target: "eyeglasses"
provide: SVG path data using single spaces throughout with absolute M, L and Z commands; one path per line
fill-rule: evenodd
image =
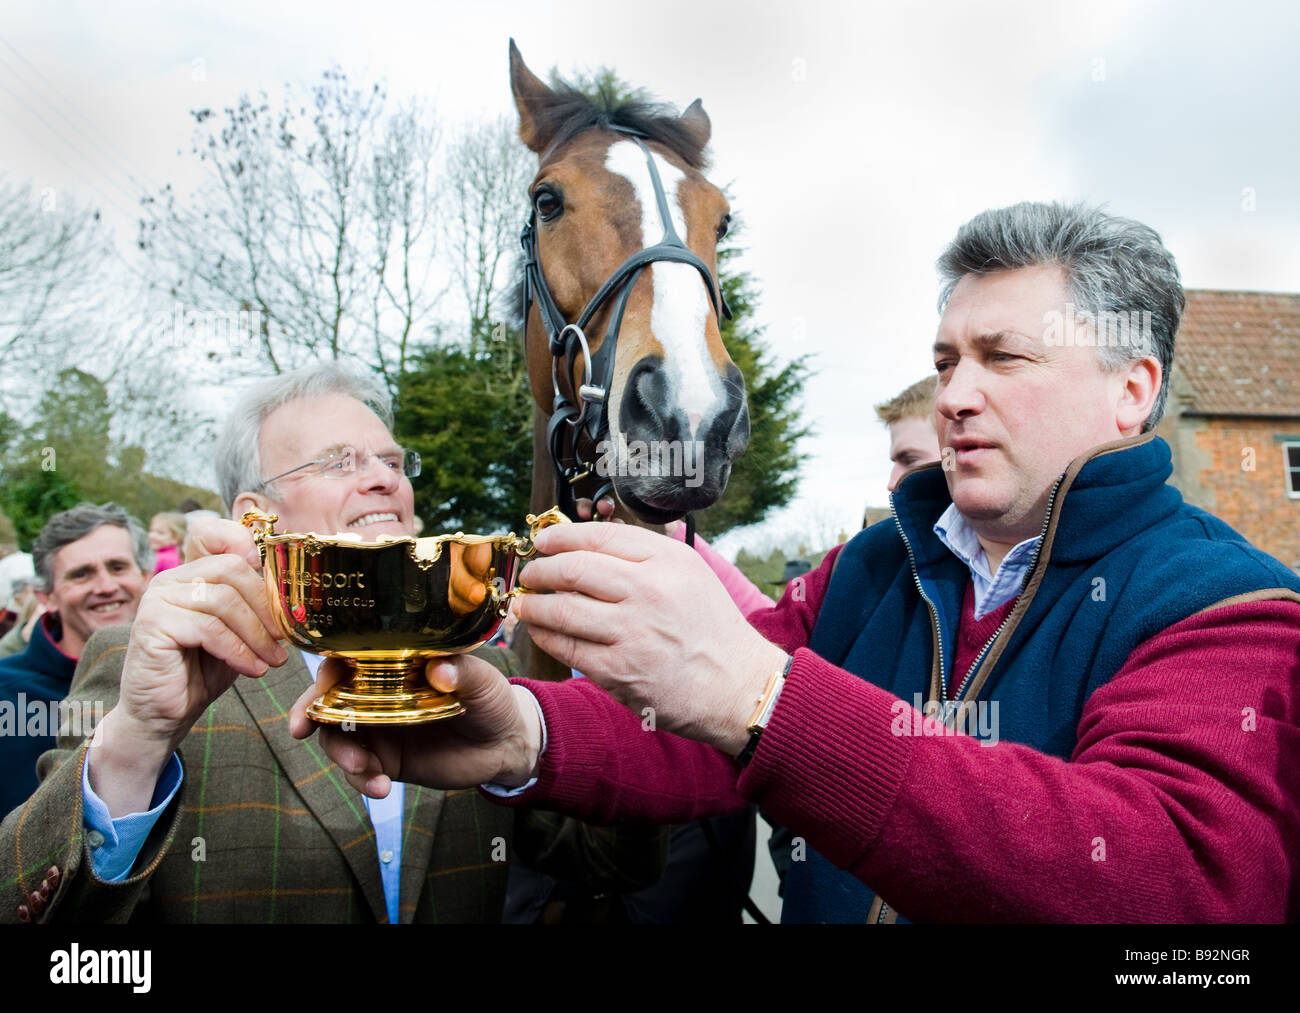
M 298 466 L 273 477 L 262 480 L 254 489 L 262 489 L 289 475 L 305 471 L 309 474 L 331 478 L 344 478 L 366 467 L 371 457 L 375 458 L 385 467 L 394 472 L 399 472 L 409 478 L 419 477 L 421 470 L 421 458 L 417 452 L 410 450 L 389 451 L 373 455 L 359 452 L 354 447 L 339 447 L 328 452 L 325 456 Z

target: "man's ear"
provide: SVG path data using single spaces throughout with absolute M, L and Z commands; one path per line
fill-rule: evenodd
M 239 522 L 245 512 L 255 509 L 264 513 L 274 513 L 273 505 L 269 499 L 258 493 L 244 492 L 237 495 L 231 506 L 231 517 L 233 521 Z
M 33 588 L 33 593 L 38 601 L 48 612 L 51 608 L 50 603 L 51 592 L 44 591 L 37 588 Z
M 1123 374 L 1124 383 L 1116 409 L 1116 424 L 1122 435 L 1129 436 L 1140 433 L 1154 406 L 1162 384 L 1163 372 L 1160 362 L 1152 355 L 1127 365 Z

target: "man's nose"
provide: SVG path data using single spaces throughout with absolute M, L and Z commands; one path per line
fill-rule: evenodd
M 954 421 L 966 414 L 976 414 L 984 410 L 985 402 L 980 383 L 982 372 L 978 364 L 963 357 L 950 370 L 945 382 L 940 383 L 935 393 L 935 409 L 941 415 Z
M 905 470 L 902 464 L 895 464 L 892 469 L 887 484 L 887 491 L 891 493 L 894 491 Z
M 377 455 L 370 454 L 359 461 L 360 480 L 363 488 L 373 489 L 394 490 L 400 482 L 402 476 L 400 471 L 389 466 Z
M 92 582 L 92 593 L 107 596 L 115 594 L 118 589 L 118 585 L 106 568 L 96 568 Z

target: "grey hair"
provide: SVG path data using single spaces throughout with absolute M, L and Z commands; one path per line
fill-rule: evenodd
M 148 545 L 147 533 L 138 521 L 120 506 L 110 502 L 101 506 L 84 503 L 51 516 L 41 530 L 33 546 L 32 555 L 39 589 L 45 593 L 53 590 L 55 557 L 62 548 L 85 537 L 100 526 L 111 525 L 125 529 L 130 537 L 135 564 L 146 574 L 152 571 L 155 563 L 154 556 Z
M 1165 411 L 1171 377 L 1175 337 L 1186 301 L 1176 262 L 1153 229 L 1133 220 L 1112 216 L 1093 206 L 1025 202 L 1006 208 L 985 211 L 963 225 L 937 262 L 942 284 L 939 302 L 940 313 L 963 276 L 1051 264 L 1059 265 L 1066 272 L 1069 297 L 1078 309 L 1093 314 L 1139 311 L 1150 313 L 1150 341 L 1129 343 L 1096 341 L 1101 368 L 1114 371 L 1153 354 L 1162 366 L 1161 386 L 1142 431 L 1155 428 Z
M 227 514 L 238 495 L 258 489 L 263 482 L 260 440 L 261 427 L 266 418 L 285 404 L 297 400 L 318 398 L 331 394 L 340 394 L 354 398 L 369 407 L 391 432 L 393 419 L 391 398 L 385 386 L 376 378 L 334 361 L 328 361 L 311 365 L 264 380 L 246 391 L 236 402 L 215 443 L 215 468 L 219 489 Z

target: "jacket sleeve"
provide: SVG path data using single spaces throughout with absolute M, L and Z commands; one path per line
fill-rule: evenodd
M 10 813 L 0 828 L 0 923 L 26 922 L 125 922 L 147 893 L 148 878 L 167 849 L 180 821 L 185 785 L 162 814 L 138 856 L 133 874 L 123 881 L 109 884 L 95 876 L 83 813 L 82 772 L 91 744 L 91 728 L 69 721 L 55 749 L 43 754 L 37 766 L 42 783 L 28 801 Z M 116 705 L 128 628 L 122 626 L 97 633 L 87 644 L 67 698 L 70 714 L 92 716 L 95 721 Z M 49 897 L 39 897 L 44 883 Z
M 907 732 L 914 712 L 908 703 L 801 650 L 755 757 L 739 782 L 742 790 L 831 861 L 868 884 L 901 913 L 914 920 L 1171 922 L 1280 921 L 1298 913 L 1295 864 L 1300 853 L 1300 730 L 1295 719 L 1300 678 L 1300 603 L 1263 601 L 1217 608 L 1186 619 L 1140 646 L 1111 681 L 1093 693 L 1083 708 L 1075 751 L 1068 762 L 1004 740 L 990 746 L 970 737 Z

